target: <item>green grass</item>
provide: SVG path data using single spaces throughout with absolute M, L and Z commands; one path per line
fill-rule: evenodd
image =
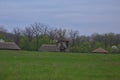
M 20 51 L 0 51 L 0 80 L 120 80 L 120 54 L 92 54 L 88 53 L 84 54 L 80 53 L 58 53 L 42 52 L 38 52 Z

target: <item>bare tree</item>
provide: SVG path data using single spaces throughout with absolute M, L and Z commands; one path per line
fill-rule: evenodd
M 50 43 L 54 43 L 54 41 L 57 29 L 55 29 L 51 28 L 50 30 L 49 28 L 48 35 L 50 38 Z
M 71 41 L 72 45 L 71 43 L 72 48 L 75 44 L 75 41 L 79 33 L 79 31 L 75 31 L 71 30 L 70 29 L 69 34 Z
M 41 32 L 42 35 L 47 35 L 48 33 L 48 26 L 43 24 L 40 25 L 42 25 L 41 28 L 42 29 Z
M 14 39 L 15 43 L 18 44 L 19 44 L 21 35 L 21 29 L 17 27 L 13 29 Z
M 24 31 L 23 30 L 23 35 L 27 37 L 29 42 L 31 42 L 33 38 L 33 32 L 32 27 L 26 27 Z
M 43 24 L 39 23 L 34 23 L 36 24 L 31 25 L 33 32 L 33 36 L 35 36 L 36 40 L 36 50 L 38 50 L 39 46 L 39 39 L 41 35 L 43 35 L 47 34 L 47 26 Z

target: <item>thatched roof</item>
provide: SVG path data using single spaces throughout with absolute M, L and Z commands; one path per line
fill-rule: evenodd
M 20 50 L 20 48 L 13 42 L 0 42 L 0 50 Z
M 40 48 L 39 50 L 41 51 L 50 52 L 58 52 L 59 50 L 56 45 L 53 45 L 43 44 Z
M 94 50 L 91 52 L 98 53 L 107 53 L 108 51 L 102 48 L 98 48 Z

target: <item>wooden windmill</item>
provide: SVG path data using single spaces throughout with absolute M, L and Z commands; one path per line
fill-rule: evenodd
M 64 31 L 61 33 L 57 32 L 55 37 L 57 48 L 62 52 L 66 51 L 66 50 L 68 47 L 69 42 L 65 37 L 65 31 Z

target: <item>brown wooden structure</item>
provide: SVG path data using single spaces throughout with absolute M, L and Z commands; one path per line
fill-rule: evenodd
M 0 50 L 20 50 L 19 46 L 15 43 L 13 42 L 0 42 Z
M 102 48 L 98 48 L 92 51 L 94 53 L 107 53 L 108 51 Z

